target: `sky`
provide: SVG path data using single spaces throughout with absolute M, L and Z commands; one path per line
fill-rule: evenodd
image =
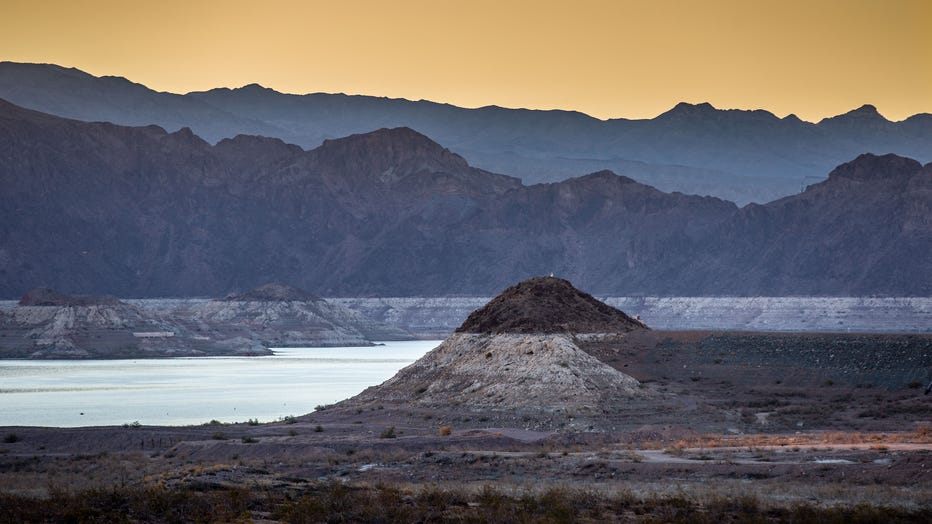
M 782 117 L 791 113 L 812 122 L 870 103 L 892 121 L 932 109 L 932 0 L 613 0 L 314 1 L 164 0 L 153 2 L 118 0 L 4 0 L 0 22 L 0 60 L 49 63 L 78 68 L 94 75 L 119 75 L 157 90 L 177 93 L 258 83 L 286 93 L 337 92 L 445 102 L 465 107 L 498 106 L 577 110 L 601 118 L 652 118 L 681 102 L 709 102 L 717 108 L 765 109 Z

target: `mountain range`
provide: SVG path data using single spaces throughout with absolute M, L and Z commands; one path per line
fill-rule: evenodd
M 159 92 L 120 77 L 96 77 L 76 69 L 47 64 L 0 63 L 0 97 L 20 106 L 64 117 L 88 121 L 105 121 L 128 126 L 157 125 L 171 132 L 187 127 L 211 144 L 242 134 L 275 137 L 311 150 L 327 140 L 383 128 L 408 127 L 426 135 L 485 170 L 510 174 L 529 184 L 560 181 L 584 173 L 608 169 L 669 192 L 719 196 L 742 205 L 751 202 L 763 203 L 796 193 L 824 177 L 832 168 L 865 152 L 877 154 L 893 153 L 926 162 L 932 161 L 932 114 L 918 114 L 899 122 L 890 122 L 870 105 L 813 124 L 790 115 L 781 119 L 767 111 L 719 110 L 708 104 L 682 103 L 655 118 L 640 120 L 600 120 L 578 112 L 511 109 L 492 106 L 470 109 L 432 102 L 320 93 L 301 95 L 285 94 L 254 84 L 235 89 L 221 88 L 181 95 Z
M 394 296 L 489 295 L 530 276 L 554 273 L 600 295 L 930 295 L 932 284 L 932 167 L 901 156 L 864 154 L 833 169 L 827 179 L 797 194 L 763 205 L 740 206 L 718 198 L 666 192 L 605 170 L 555 183 L 525 185 L 519 179 L 471 167 L 464 158 L 410 128 L 385 129 L 328 141 L 310 151 L 274 138 L 239 135 L 212 145 L 185 128 L 170 133 L 157 126 L 131 127 L 66 119 L 0 102 L 0 296 L 15 297 L 38 285 L 74 293 L 115 295 L 124 297 L 219 296 L 276 280 L 326 296 Z

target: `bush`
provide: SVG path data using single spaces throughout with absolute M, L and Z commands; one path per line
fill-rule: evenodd
M 4 444 L 5 443 L 14 443 L 20 441 L 20 437 L 16 434 L 14 433 L 10 433 L 6 435 L 5 435 L 3 439 Z
M 247 422 L 248 425 L 253 426 L 257 426 L 260 424 L 258 420 L 259 419 L 249 419 Z
M 380 438 L 396 438 L 395 429 L 394 425 L 382 431 L 380 435 Z
M 252 443 L 256 443 L 259 441 L 258 440 L 252 437 L 242 437 L 242 443 L 250 444 Z
M 0 492 L 0 522 L 247 522 L 257 519 L 295 523 L 338 522 L 612 522 L 616 521 L 721 523 L 758 522 L 930 522 L 932 512 L 929 508 L 903 509 L 865 503 L 825 507 L 803 503 L 769 507 L 753 496 L 715 497 L 699 501 L 675 495 L 638 497 L 626 490 L 614 496 L 554 486 L 537 493 L 514 494 L 486 486 L 479 491 L 430 488 L 414 494 L 399 485 L 356 486 L 334 482 L 310 484 L 298 497 L 260 488 L 194 489 L 179 487 L 110 488 L 72 493 L 57 490 L 44 498 Z
M 439 435 L 442 436 L 450 436 L 452 432 L 452 427 L 448 425 L 444 425 L 439 427 Z

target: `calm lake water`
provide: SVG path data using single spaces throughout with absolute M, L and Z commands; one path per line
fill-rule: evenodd
M 240 422 L 253 419 L 265 422 L 312 412 L 317 405 L 333 403 L 350 397 L 370 386 L 379 384 L 438 345 L 441 341 L 406 341 L 365 348 L 303 348 L 275 349 L 275 355 L 262 357 L 218 357 L 128 360 L 0 360 L 0 426 L 72 426 L 117 425 L 137 421 L 145 425 L 183 425 L 200 424 L 215 419 L 222 422 Z

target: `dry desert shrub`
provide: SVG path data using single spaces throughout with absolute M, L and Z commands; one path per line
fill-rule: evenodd
M 193 488 L 139 487 L 86 490 L 77 493 L 53 492 L 44 499 L 26 495 L 0 494 L 0 522 L 247 522 L 257 520 L 295 523 L 338 522 L 510 522 L 518 523 L 605 522 L 613 521 L 706 523 L 745 522 L 932 522 L 932 508 L 899 508 L 867 502 L 829 506 L 804 502 L 789 502 L 775 506 L 750 493 L 696 497 L 685 492 L 649 495 L 620 490 L 616 493 L 602 493 L 559 486 L 541 490 L 505 491 L 487 485 L 479 490 L 428 488 L 418 490 L 396 485 L 357 486 L 340 482 L 310 484 L 299 493 L 279 493 L 257 487 L 207 490 Z

